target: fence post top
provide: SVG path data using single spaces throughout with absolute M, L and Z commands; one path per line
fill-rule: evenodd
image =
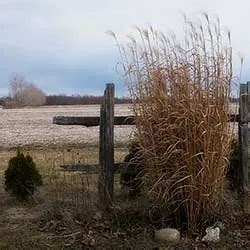
M 114 83 L 107 83 L 106 86 L 106 88 L 114 88 L 115 84 L 114 86 Z
M 247 87 L 250 85 L 243 83 L 241 83 L 240 86 L 240 95 L 245 94 L 247 91 Z

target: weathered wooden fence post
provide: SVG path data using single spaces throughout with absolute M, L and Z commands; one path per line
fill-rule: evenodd
M 249 130 L 248 126 L 249 118 L 249 110 L 250 112 L 249 105 L 250 85 L 250 81 L 246 84 L 241 84 L 240 87 L 240 92 L 239 107 L 240 105 L 239 114 L 240 118 L 239 125 L 239 133 L 240 155 L 240 165 L 239 180 L 239 184 L 243 191 L 244 206 L 244 210 L 248 213 L 250 213 L 250 203 L 249 180 L 250 168 L 249 163 L 250 165 L 249 142 Z
M 99 191 L 98 189 L 99 197 L 99 204 L 102 209 L 107 209 L 111 203 L 113 198 L 114 174 L 114 84 L 107 84 L 105 89 L 104 94 L 103 104 L 101 105 L 100 118 L 100 130 L 99 153 L 99 162 L 100 166 L 99 183 Z

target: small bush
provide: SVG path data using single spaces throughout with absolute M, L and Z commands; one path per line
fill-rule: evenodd
M 129 151 L 128 155 L 124 158 L 124 162 L 127 163 L 127 167 L 122 171 L 121 176 L 120 182 L 123 187 L 127 187 L 131 196 L 135 196 L 135 195 L 140 193 L 142 188 L 143 167 L 139 162 L 139 152 L 140 152 L 138 143 L 133 143 L 130 148 Z
M 15 197 L 19 200 L 21 201 L 26 200 L 29 196 L 33 195 L 33 194 L 36 189 L 36 187 L 42 185 L 42 178 L 32 158 L 28 155 L 25 157 L 23 153 L 20 153 L 18 150 L 17 156 L 10 159 L 7 170 L 5 172 L 5 190 Z

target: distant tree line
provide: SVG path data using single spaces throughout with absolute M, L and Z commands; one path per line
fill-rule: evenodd
M 10 92 L 9 97 L 0 98 L 0 105 L 6 108 L 12 108 L 28 106 L 56 105 L 84 105 L 97 104 L 101 104 L 103 100 L 103 96 L 85 95 L 75 95 L 71 96 L 60 94 L 62 95 L 50 95 L 46 96 L 44 92 L 33 83 L 26 80 L 23 76 L 18 75 L 14 75 L 10 78 L 9 87 Z M 121 97 L 119 98 L 115 98 L 115 104 L 127 104 L 132 102 L 131 98 L 125 97 Z M 238 102 L 238 98 L 233 97 L 229 100 L 232 102 Z
M 5 108 L 13 108 L 29 106 L 55 105 L 74 105 L 97 104 L 101 104 L 104 96 L 82 95 L 84 96 L 78 95 L 69 96 L 65 95 L 52 95 L 46 96 L 44 92 L 33 83 L 28 81 L 22 76 L 15 74 L 10 78 L 9 85 L 9 97 L 4 97 L 0 99 L 0 104 Z M 122 97 L 120 98 L 115 98 L 115 104 L 131 103 L 131 99 L 126 97 Z
M 46 96 L 46 100 L 45 105 L 82 105 L 97 104 L 101 104 L 103 99 L 103 96 L 83 95 L 84 96 L 79 95 L 75 96 L 59 95 L 48 95 L 50 96 Z M 119 98 L 115 98 L 115 103 L 118 104 L 122 104 L 131 103 L 131 99 L 126 97 L 123 97 Z

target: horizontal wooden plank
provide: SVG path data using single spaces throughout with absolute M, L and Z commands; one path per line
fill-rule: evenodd
M 89 174 L 99 174 L 100 170 L 100 165 L 98 164 L 68 164 L 66 165 L 60 165 L 59 168 L 60 171 L 73 172 L 79 172 Z M 115 163 L 114 165 L 114 169 L 117 173 L 118 172 L 123 168 L 126 167 L 127 164 L 125 162 L 121 162 L 119 163 Z
M 100 123 L 100 117 L 84 117 L 66 116 L 57 116 L 53 118 L 53 124 L 62 125 L 80 125 L 88 127 L 94 126 L 98 126 Z M 114 124 L 117 125 L 134 125 L 134 117 L 132 116 L 117 116 L 115 117 L 114 118 Z
M 53 124 L 62 125 L 80 125 L 88 127 L 94 126 L 98 126 L 100 122 L 100 117 L 94 116 L 96 117 L 84 117 L 66 116 L 57 116 L 53 118 Z M 114 125 L 135 125 L 134 116 L 117 116 L 115 117 L 114 118 Z M 239 120 L 239 115 L 237 114 L 231 114 L 230 113 L 228 122 L 234 122 L 234 121 L 238 122 Z

